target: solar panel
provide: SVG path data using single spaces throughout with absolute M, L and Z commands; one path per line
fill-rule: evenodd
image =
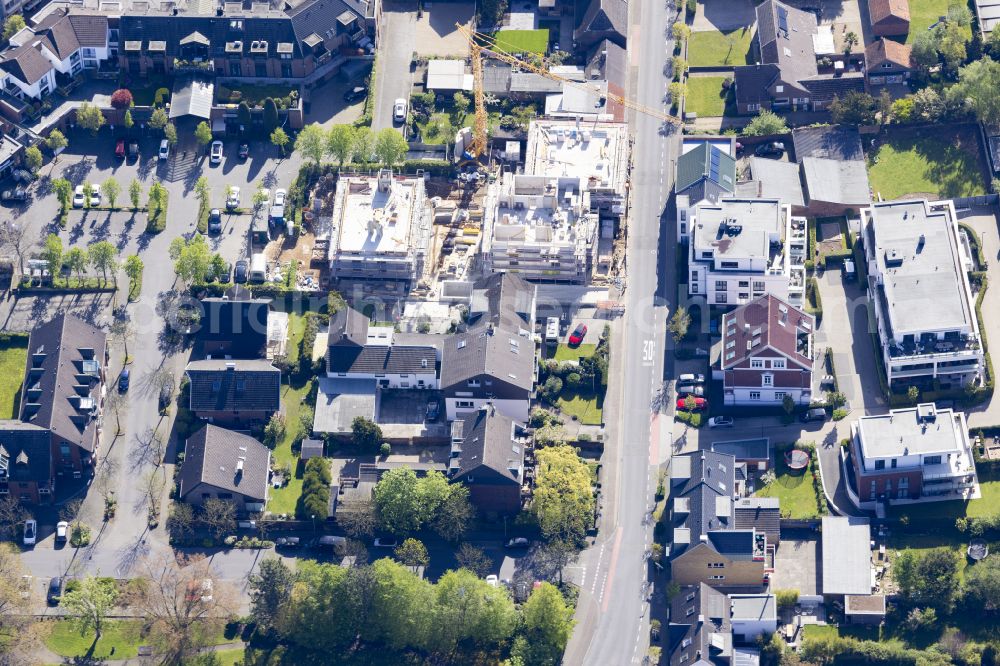
M 788 20 L 787 11 L 784 7 L 778 6 L 777 9 L 778 21 L 778 25 L 779 29 L 787 35 L 788 31 Z

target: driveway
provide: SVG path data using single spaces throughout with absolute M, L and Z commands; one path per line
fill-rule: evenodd
M 306 124 L 316 123 L 326 128 L 336 124 L 352 124 L 362 115 L 364 107 L 364 99 L 352 104 L 345 102 L 343 98 L 344 94 L 356 86 L 364 86 L 366 81 L 362 78 L 348 82 L 335 78 L 303 93 L 307 96 L 307 111 L 304 118 Z
M 889 407 L 882 394 L 874 348 L 869 330 L 874 330 L 874 320 L 869 327 L 868 310 L 868 299 L 860 282 L 847 282 L 843 280 L 841 269 L 829 269 L 817 277 L 824 313 L 814 338 L 815 357 L 821 364 L 824 350 L 829 347 L 833 350 L 834 365 L 839 389 L 846 396 L 849 408 L 857 414 L 884 413 Z
M 372 127 L 374 131 L 394 126 L 392 118 L 392 107 L 395 99 L 400 98 L 408 99 L 412 83 L 411 60 L 414 51 L 417 20 L 415 11 L 410 3 L 386 2 L 383 6 L 383 14 L 381 32 L 376 61 L 375 86 L 375 100 Z
M 451 3 L 436 2 L 426 3 L 422 17 L 414 21 L 416 53 L 421 56 L 451 57 L 465 59 L 469 52 L 466 37 L 458 31 L 456 24 L 470 26 L 474 13 L 474 3 Z
M 819 593 L 821 586 L 822 561 L 819 534 L 806 530 L 783 530 L 780 544 L 775 553 L 775 570 L 771 577 L 771 590 L 798 590 L 800 595 L 815 595 Z

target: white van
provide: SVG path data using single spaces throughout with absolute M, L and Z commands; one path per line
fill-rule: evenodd
M 546 321 L 546 326 L 545 339 L 546 343 L 550 343 L 554 344 L 558 343 L 560 326 L 559 328 L 559 319 L 556 317 L 549 317 Z
M 250 267 L 249 276 L 249 282 L 264 282 L 266 279 L 266 259 L 264 253 L 256 253 L 252 255 Z

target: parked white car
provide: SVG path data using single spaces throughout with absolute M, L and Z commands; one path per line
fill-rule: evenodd
M 37 539 L 37 521 L 34 519 L 29 519 L 24 522 L 23 544 L 27 546 L 35 546 Z
M 732 417 L 724 416 L 718 416 L 709 418 L 708 424 L 710 428 L 733 427 L 734 423 L 734 419 Z
M 211 143 L 210 164 L 217 164 L 221 163 L 223 156 L 223 142 L 218 140 Z
M 84 185 L 77 185 L 74 191 L 73 202 L 73 207 L 77 208 L 81 208 L 84 206 L 86 198 L 84 192 Z
M 407 99 L 399 98 L 395 100 L 393 108 L 393 121 L 397 123 L 402 123 L 405 121 L 407 113 Z
M 159 160 L 165 160 L 169 158 L 170 149 L 170 145 L 168 139 L 162 139 L 160 145 L 158 155 Z

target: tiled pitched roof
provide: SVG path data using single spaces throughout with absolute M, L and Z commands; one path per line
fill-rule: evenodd
M 535 293 L 535 287 L 516 275 L 504 272 L 484 277 L 474 283 L 469 314 L 470 329 L 489 324 L 511 331 L 529 330 L 533 328 Z
M 36 327 L 30 335 L 25 375 L 22 392 L 20 417 L 22 421 L 48 429 L 60 437 L 90 451 L 94 448 L 97 425 L 97 404 L 100 399 L 100 372 L 105 360 L 106 336 L 103 331 L 74 316 L 65 314 Z
M 669 661 L 670 666 L 689 666 L 712 665 L 718 663 L 729 663 L 729 659 L 723 655 L 719 645 L 721 635 L 724 644 L 731 644 L 731 624 L 728 597 L 723 593 L 701 582 L 699 585 L 682 587 L 671 599 L 671 609 L 666 646 L 670 656 Z M 698 652 L 702 655 L 700 659 L 692 659 Z M 724 658 L 716 661 L 716 656 Z
M 737 499 L 734 510 L 735 529 L 740 530 L 755 529 L 766 534 L 769 543 L 777 543 L 780 538 L 780 502 L 778 498 L 764 497 L 750 497 Z
M 689 544 L 698 544 L 701 536 L 717 530 L 732 530 L 732 498 L 735 491 L 735 460 L 733 456 L 705 450 L 684 455 L 690 465 L 690 475 L 686 478 L 677 478 L 670 493 L 674 505 L 672 515 L 677 516 L 678 521 L 673 528 L 686 528 L 689 532 Z M 676 557 L 686 550 L 686 544 L 674 544 L 671 550 L 671 557 Z M 678 510 L 682 504 L 687 511 Z
M 126 14 L 120 18 L 120 44 L 129 41 L 140 41 L 146 49 L 150 40 L 165 42 L 167 56 L 180 57 L 180 42 L 196 31 L 206 37 L 211 45 L 208 53 L 212 56 L 225 56 L 226 44 L 239 41 L 245 54 L 249 54 L 252 42 L 267 41 L 269 55 L 275 55 L 278 43 L 296 43 L 296 54 L 302 54 L 290 16 L 277 15 L 244 17 L 239 19 L 239 30 L 234 27 L 233 17 L 227 16 L 184 14 L 177 15 Z
M 366 344 L 369 324 L 369 318 L 351 307 L 346 307 L 335 313 L 330 322 L 328 340 L 329 346 L 340 345 L 362 346 Z
M 328 371 L 334 373 L 387 374 L 403 374 L 436 373 L 436 348 L 429 346 L 383 345 L 370 345 L 365 347 L 341 346 L 332 346 L 328 348 L 327 363 Z
M 202 360 L 189 363 L 185 371 L 190 379 L 190 409 L 194 411 L 278 411 L 280 407 L 280 371 L 265 360 Z
M 0 68 L 26 84 L 32 85 L 40 80 L 53 68 L 50 62 L 40 51 L 39 40 L 35 38 L 21 46 L 10 49 L 0 55 Z
M 514 421 L 495 410 L 491 405 L 464 420 L 459 469 L 455 479 L 470 475 L 475 475 L 485 467 L 512 485 L 520 485 L 522 479 L 524 451 L 522 447 L 513 441 L 514 433 Z
M 345 12 L 353 16 L 355 20 L 364 18 L 364 13 L 355 6 L 343 0 L 307 0 L 287 10 L 287 14 L 291 18 L 292 28 L 298 40 L 303 40 L 313 33 L 326 37 L 328 32 L 335 33 L 344 26 Z
M 868 4 L 870 20 L 873 25 L 878 23 L 888 18 L 893 18 L 910 21 L 910 12 L 908 0 L 869 0 Z
M 270 299 L 233 300 L 226 298 L 206 298 L 201 301 L 204 311 L 198 336 L 202 342 L 221 343 L 228 343 L 228 355 L 237 358 L 260 358 L 265 354 L 267 339 L 267 325 Z
M 768 89 L 781 72 L 777 64 L 756 64 L 758 65 L 737 66 L 734 71 L 734 83 L 736 91 L 736 99 L 738 105 L 755 104 L 770 100 Z
M 187 441 L 184 460 L 178 477 L 181 500 L 200 484 L 206 484 L 224 491 L 240 494 L 248 498 L 264 501 L 266 496 L 270 463 L 270 451 L 262 444 L 252 437 L 209 424 L 191 436 Z M 239 460 L 243 460 L 242 471 L 237 470 Z
M 72 26 L 78 42 L 83 47 L 103 47 L 107 45 L 108 35 L 108 17 L 101 15 L 89 15 L 73 13 L 69 15 L 69 21 Z
M 865 88 L 865 79 L 863 74 L 859 72 L 850 72 L 840 76 L 817 76 L 813 78 L 799 80 L 808 92 L 811 102 L 828 102 L 851 91 L 863 92 Z
M 803 329 L 814 330 L 815 322 L 813 317 L 770 294 L 766 294 L 724 315 L 722 330 L 723 355 L 722 368 L 728 369 L 761 352 L 768 347 L 807 370 L 812 370 L 812 359 L 798 352 L 798 330 Z M 728 358 L 728 352 L 735 352 L 733 358 Z
M 757 38 L 763 63 L 777 64 L 781 70 L 783 80 L 795 82 L 817 75 L 817 66 L 812 38 L 817 32 L 817 21 L 815 15 L 789 6 L 775 0 L 767 0 L 756 7 L 757 29 Z
M 56 55 L 59 60 L 64 60 L 81 47 L 72 24 L 66 14 L 61 12 L 56 12 L 46 17 L 39 25 L 32 29 L 45 46 Z
M 625 37 L 627 33 L 628 13 L 628 7 L 627 0 L 590 0 L 585 12 L 583 13 L 578 26 L 578 31 L 599 32 L 613 31 Z
M 734 530 L 715 530 L 707 533 L 708 540 L 717 552 L 734 560 L 751 560 L 753 556 L 754 544 L 754 533 L 752 529 L 746 530 Z
M 886 62 L 892 63 L 901 67 L 910 68 L 914 66 L 912 59 L 912 50 L 910 46 L 885 38 L 881 38 L 869 44 L 865 52 L 866 65 L 869 70 Z M 876 73 L 869 71 L 869 75 Z
M 486 330 L 480 329 L 454 335 L 444 344 L 441 374 L 441 385 L 444 389 L 466 383 L 469 379 L 484 375 L 491 376 L 506 384 L 517 387 L 529 393 L 533 386 L 534 356 L 534 340 L 502 329 Z
M 51 480 L 53 472 L 52 466 L 51 439 L 49 432 L 45 429 L 31 424 L 26 424 L 19 421 L 0 421 L 0 479 L 6 478 L 17 481 L 32 481 L 46 485 Z

